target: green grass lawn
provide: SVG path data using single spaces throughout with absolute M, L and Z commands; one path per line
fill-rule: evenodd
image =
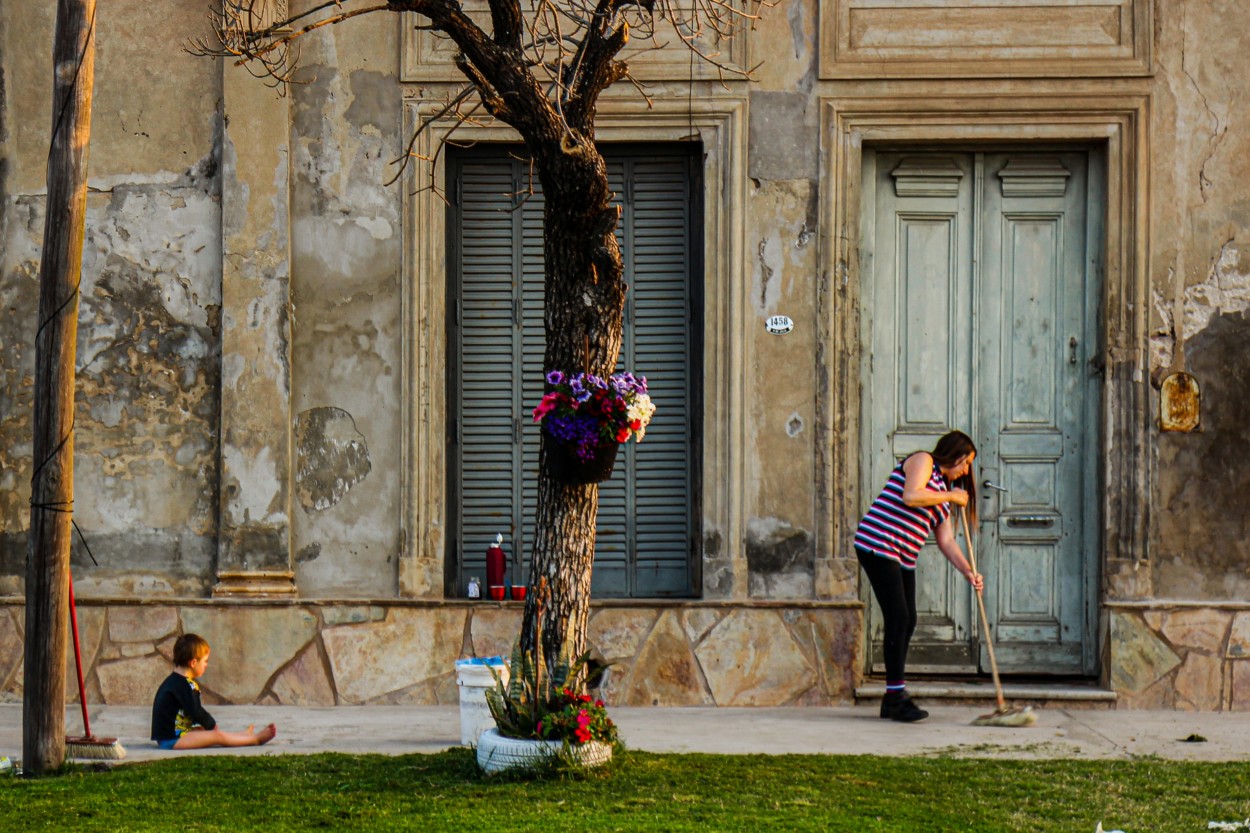
M 608 772 L 583 778 L 553 777 L 541 780 L 480 776 L 468 749 L 452 749 L 439 754 L 395 757 L 342 755 L 238 757 L 189 755 L 166 761 L 125 765 L 102 771 L 80 769 L 43 779 L 0 778 L 0 830 L 133 831 L 455 830 L 476 831 L 544 830 L 883 831 L 1054 831 L 1092 833 L 1097 823 L 1128 833 L 1207 830 L 1207 822 L 1250 818 L 1250 763 L 1190 763 L 1145 759 L 1130 761 L 1045 761 L 847 756 L 738 756 L 623 753 Z

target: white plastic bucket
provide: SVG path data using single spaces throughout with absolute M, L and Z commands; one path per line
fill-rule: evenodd
M 457 683 L 459 692 L 461 727 L 461 744 L 468 746 L 476 744 L 480 733 L 495 726 L 486 701 L 485 691 L 496 684 L 489 668 L 493 668 L 506 686 L 509 680 L 509 669 L 500 656 L 486 659 L 460 660 L 456 662 Z

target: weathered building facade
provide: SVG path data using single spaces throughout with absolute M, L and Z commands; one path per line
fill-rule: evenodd
M 966 429 L 980 445 L 980 559 L 1000 662 L 1008 674 L 1091 680 L 1128 708 L 1250 709 L 1250 475 L 1237 454 L 1250 438 L 1250 109 L 1250 13 L 1239 0 L 793 0 L 775 6 L 720 54 L 755 80 L 728 78 L 673 46 L 634 60 L 650 102 L 625 83 L 602 99 L 598 135 L 620 184 L 630 296 L 629 367 L 654 378 L 659 411 L 646 441 L 626 451 L 615 486 L 606 486 L 590 641 L 611 667 L 604 688 L 614 704 L 816 705 L 849 701 L 872 668 L 874 614 L 850 544 L 856 521 L 896 455 L 927 446 L 949 427 Z M 98 565 L 76 545 L 73 567 L 93 700 L 145 704 L 165 673 L 176 634 L 199 631 L 215 646 L 209 693 L 221 701 L 325 704 L 454 702 L 456 657 L 506 653 L 518 631 L 520 604 L 465 599 L 495 532 L 503 533 L 515 581 L 523 581 L 534 428 L 523 421 L 540 381 L 532 362 L 536 226 L 510 129 L 442 120 L 418 137 L 397 183 L 389 185 L 416 126 L 460 87 L 445 44 L 393 14 L 371 14 L 305 37 L 298 83 L 282 98 L 242 69 L 182 52 L 208 25 L 201 4 L 169 4 L 157 29 L 145 2 L 101 4 L 78 354 L 75 515 Z M 50 111 L 52 4 L 21 3 L 0 11 L 0 698 L 20 698 L 38 269 Z M 942 677 L 986 670 L 973 600 L 935 553 L 924 555 L 915 666 Z M 765 328 L 773 315 L 791 319 L 788 333 Z

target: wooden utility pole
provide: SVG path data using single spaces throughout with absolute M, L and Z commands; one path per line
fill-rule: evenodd
M 69 561 L 72 527 L 73 481 L 73 429 L 78 298 L 85 224 L 88 153 L 94 70 L 95 0 L 58 0 L 53 52 L 54 83 L 52 109 L 52 132 L 47 171 L 47 196 L 41 265 L 34 401 L 33 475 L 27 559 L 23 734 L 23 766 L 28 773 L 39 774 L 61 767 L 65 756 L 65 671 L 67 636 Z

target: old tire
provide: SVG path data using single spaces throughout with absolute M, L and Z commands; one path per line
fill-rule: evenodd
M 492 773 L 515 767 L 533 767 L 559 755 L 565 746 L 558 741 L 517 739 L 501 736 L 496 728 L 489 728 L 478 737 L 476 756 L 479 767 L 485 772 Z M 612 758 L 612 745 L 593 741 L 586 744 L 567 747 L 574 761 L 579 765 L 590 768 L 602 765 Z

